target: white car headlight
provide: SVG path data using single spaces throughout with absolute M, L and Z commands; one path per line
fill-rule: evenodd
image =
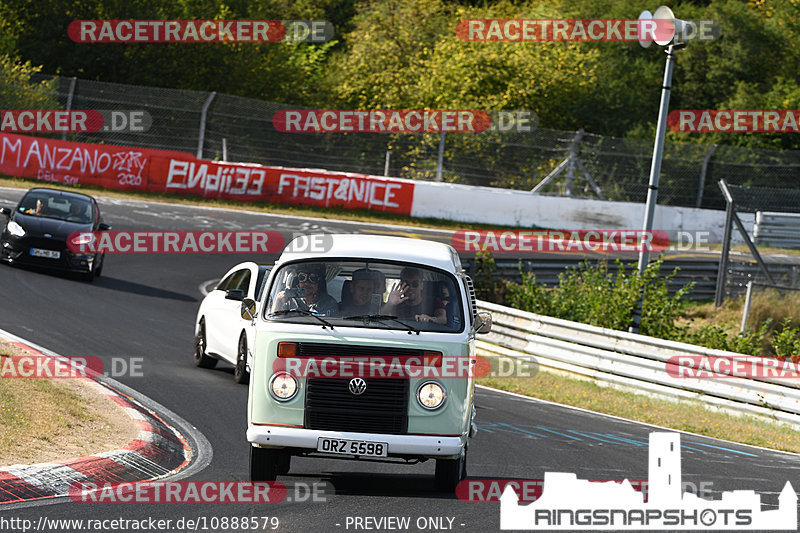
M 281 401 L 287 401 L 293 398 L 297 392 L 298 386 L 296 379 L 292 376 L 286 373 L 281 372 L 273 375 L 269 383 L 269 391 L 276 400 Z
M 12 220 L 7 223 L 7 229 L 11 235 L 18 237 L 24 236 L 26 232 L 18 223 Z
M 93 233 L 89 232 L 82 232 L 72 238 L 71 241 L 73 245 L 78 246 L 86 245 L 94 241 L 95 237 Z
M 443 405 L 446 398 L 446 393 L 444 388 L 438 383 L 433 381 L 429 381 L 422 384 L 418 389 L 417 394 L 417 398 L 421 406 L 426 409 L 433 410 L 438 408 Z

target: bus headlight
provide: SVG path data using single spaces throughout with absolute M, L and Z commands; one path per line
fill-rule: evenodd
M 287 373 L 281 372 L 273 375 L 269 383 L 269 390 L 274 399 L 281 401 L 289 401 L 297 394 L 298 386 L 296 379 Z
M 445 389 L 438 383 L 433 381 L 429 381 L 422 384 L 417 391 L 417 399 L 421 406 L 426 409 L 431 410 L 437 409 L 444 404 L 446 397 Z

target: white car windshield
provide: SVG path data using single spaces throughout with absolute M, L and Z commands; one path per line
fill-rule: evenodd
M 464 323 L 459 286 L 455 277 L 443 271 L 423 266 L 360 260 L 339 260 L 335 261 L 302 261 L 281 266 L 276 273 L 264 310 L 266 319 L 305 323 L 321 323 L 320 318 L 332 325 L 420 331 L 458 332 L 463 330 Z

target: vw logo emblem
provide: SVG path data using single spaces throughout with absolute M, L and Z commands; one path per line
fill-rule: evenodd
M 366 389 L 366 383 L 364 379 L 360 378 L 354 378 L 349 381 L 348 387 L 349 391 L 354 395 L 360 395 L 364 393 Z

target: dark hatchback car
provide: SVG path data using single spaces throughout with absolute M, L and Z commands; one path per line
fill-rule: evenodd
M 13 264 L 37 266 L 82 274 L 83 278 L 90 282 L 102 273 L 104 254 L 75 254 L 67 247 L 67 240 L 72 232 L 108 231 L 111 227 L 103 222 L 96 200 L 90 196 L 78 193 L 44 188 L 35 188 L 28 191 L 13 211 L 7 208 L 0 208 L 0 212 L 7 217 L 0 239 L 0 260 Z

